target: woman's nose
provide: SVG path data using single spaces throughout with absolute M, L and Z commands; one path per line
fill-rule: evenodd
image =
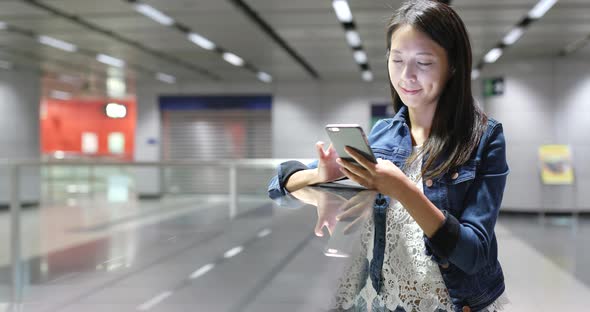
M 405 66 L 404 67 L 402 74 L 402 78 L 405 80 L 415 81 L 416 80 L 415 67 L 410 64 L 409 64 Z

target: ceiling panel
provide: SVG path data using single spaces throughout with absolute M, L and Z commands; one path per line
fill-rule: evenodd
M 337 20 L 329 0 L 244 0 L 274 31 L 326 80 L 360 80 L 360 69 L 354 62 L 351 49 L 347 45 L 342 27 Z M 144 0 L 155 7 L 224 48 L 237 54 L 256 67 L 273 75 L 276 81 L 291 81 L 312 80 L 311 76 L 292 57 L 228 0 Z M 175 29 L 163 26 L 136 12 L 131 4 L 123 0 L 44 0 L 43 3 L 143 45 L 155 51 L 207 70 L 227 81 L 256 82 L 255 74 L 245 69 L 233 66 L 222 60 L 218 54 L 200 48 L 187 40 L 186 36 Z M 164 71 L 185 79 L 210 80 L 183 65 L 179 65 L 107 36 L 96 32 L 19 0 L 0 0 L 0 21 L 40 34 L 49 35 L 75 44 L 85 50 L 110 54 L 153 71 Z M 506 50 L 500 61 L 543 56 L 554 56 L 567 44 L 590 34 L 590 0 L 560 0 L 543 19 L 533 23 L 517 43 Z M 503 36 L 536 4 L 538 0 L 453 0 L 453 5 L 466 24 L 472 43 L 474 62 L 478 62 L 486 52 L 500 42 Z M 402 2 L 392 0 L 349 0 L 352 11 L 375 78 L 386 79 L 384 56 L 385 48 L 385 27 L 389 17 Z M 94 61 L 92 56 L 74 55 L 40 45 L 31 38 L 5 31 L 0 31 L 0 57 L 10 57 L 10 51 L 2 52 L 2 46 L 31 52 L 39 58 L 39 63 L 49 64 L 53 61 L 70 62 L 73 67 L 87 67 L 93 70 L 104 70 L 105 66 Z M 571 56 L 579 58 L 590 57 L 590 47 L 585 47 Z

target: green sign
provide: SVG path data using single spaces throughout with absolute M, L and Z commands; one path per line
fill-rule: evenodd
M 483 82 L 483 93 L 484 97 L 496 96 L 503 95 L 504 93 L 505 85 L 504 78 L 502 77 L 497 78 L 484 79 Z

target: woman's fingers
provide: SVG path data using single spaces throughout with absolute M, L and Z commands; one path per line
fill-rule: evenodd
M 319 158 L 322 159 L 323 159 L 325 155 L 324 148 L 324 142 L 320 141 L 319 140 L 316 144 L 316 148 L 318 155 Z
M 337 159 L 337 163 L 350 172 L 355 175 L 358 176 L 364 180 L 369 180 L 370 176 L 369 172 L 363 168 L 348 161 L 346 161 L 341 158 Z
M 330 155 L 336 155 L 336 150 L 333 146 L 333 144 L 330 144 L 327 150 L 327 154 Z
M 364 168 L 372 173 L 374 172 L 374 168 L 375 164 L 371 162 L 359 153 L 353 148 L 351 148 L 347 146 L 344 150 Z
M 339 168 L 342 173 L 350 179 L 359 184 L 364 186 L 369 189 L 371 188 L 367 180 L 362 177 L 355 174 L 344 167 L 341 167 Z

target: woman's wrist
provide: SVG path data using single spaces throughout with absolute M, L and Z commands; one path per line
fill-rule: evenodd
M 286 188 L 289 192 L 293 192 L 307 186 L 319 183 L 321 183 L 318 172 L 319 172 L 317 168 L 313 169 L 308 169 L 299 171 L 294 173 L 288 180 L 286 184 Z
M 409 179 L 404 179 L 398 183 L 394 186 L 392 188 L 390 196 L 396 199 L 401 203 L 403 203 L 411 197 L 416 196 L 415 192 L 419 190 L 415 184 Z
M 319 168 L 313 168 L 315 169 L 310 169 L 308 173 L 309 175 L 309 181 L 308 185 L 312 185 L 322 183 L 325 181 L 321 181 L 319 173 Z

